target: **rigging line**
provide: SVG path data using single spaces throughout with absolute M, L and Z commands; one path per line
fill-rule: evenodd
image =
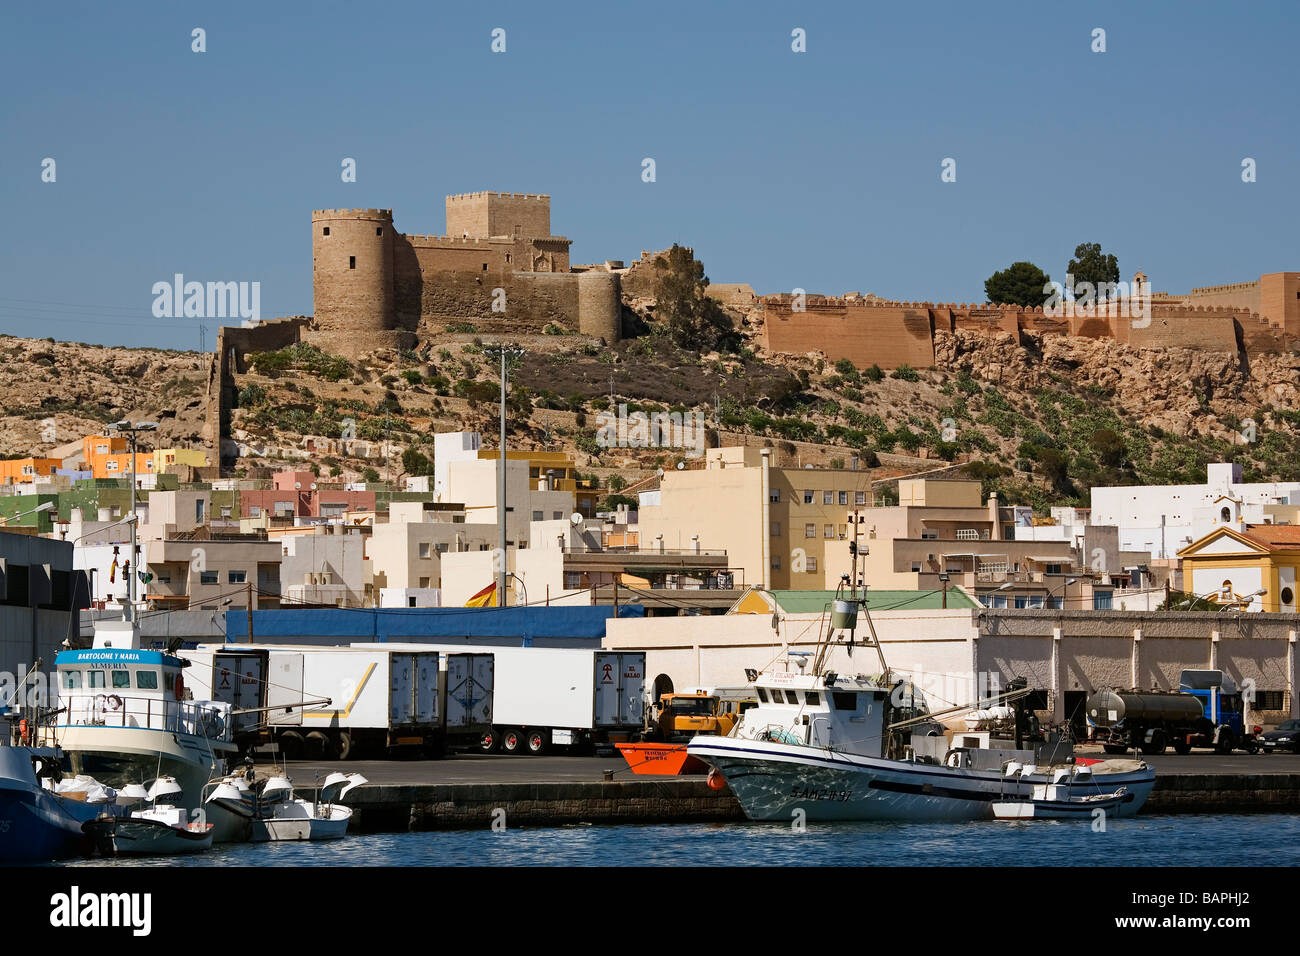
M 798 643 L 800 637 L 802 637 L 814 624 L 819 622 L 810 621 L 796 637 L 783 642 L 777 641 L 782 644 L 784 649 L 779 651 L 764 665 L 759 670 L 760 674 L 773 664 L 783 654 L 788 653 L 789 646 Z

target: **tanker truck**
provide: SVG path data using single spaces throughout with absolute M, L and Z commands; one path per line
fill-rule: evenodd
M 1217 753 L 1227 754 L 1239 747 L 1253 754 L 1259 748 L 1254 733 L 1248 733 L 1244 723 L 1243 699 L 1234 682 L 1220 671 L 1184 671 L 1180 678 L 1181 691 L 1175 692 L 1102 690 L 1090 695 L 1086 703 L 1088 721 L 1094 728 L 1094 739 L 1100 741 L 1106 753 L 1119 754 L 1135 749 L 1149 755 L 1162 753 L 1171 743 L 1178 754 L 1188 754 L 1193 747 L 1213 748 Z

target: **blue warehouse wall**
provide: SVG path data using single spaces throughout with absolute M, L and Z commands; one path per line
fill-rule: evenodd
M 571 647 L 598 648 L 605 633 L 605 623 L 615 613 L 611 606 L 584 606 L 576 607 L 544 607 L 392 609 L 284 609 L 253 612 L 253 641 L 257 643 L 282 643 L 331 645 L 362 641 L 417 642 L 423 640 L 442 642 L 462 640 L 467 644 L 499 644 L 506 646 Z M 226 611 L 226 637 L 232 644 L 248 638 L 248 616 L 245 610 Z M 619 617 L 644 616 L 644 608 L 636 604 L 619 607 Z

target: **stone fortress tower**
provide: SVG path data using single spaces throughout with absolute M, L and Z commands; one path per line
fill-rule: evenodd
M 621 262 L 572 267 L 569 257 L 570 239 L 550 234 L 550 196 L 542 194 L 480 192 L 447 196 L 445 235 L 409 235 L 396 232 L 391 209 L 316 210 L 312 217 L 314 323 L 303 339 L 347 357 L 378 348 L 410 347 L 454 321 L 472 323 L 478 331 L 538 332 L 552 324 L 613 343 L 621 336 Z
M 353 352 L 401 345 L 395 321 L 394 286 L 394 230 L 391 210 L 377 209 L 316 210 L 312 218 L 314 314 L 318 335 L 324 344 L 348 342 Z

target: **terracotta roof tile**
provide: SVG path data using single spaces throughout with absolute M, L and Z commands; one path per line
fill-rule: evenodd
M 1245 537 L 1272 550 L 1300 548 L 1300 525 L 1248 525 L 1244 533 Z

